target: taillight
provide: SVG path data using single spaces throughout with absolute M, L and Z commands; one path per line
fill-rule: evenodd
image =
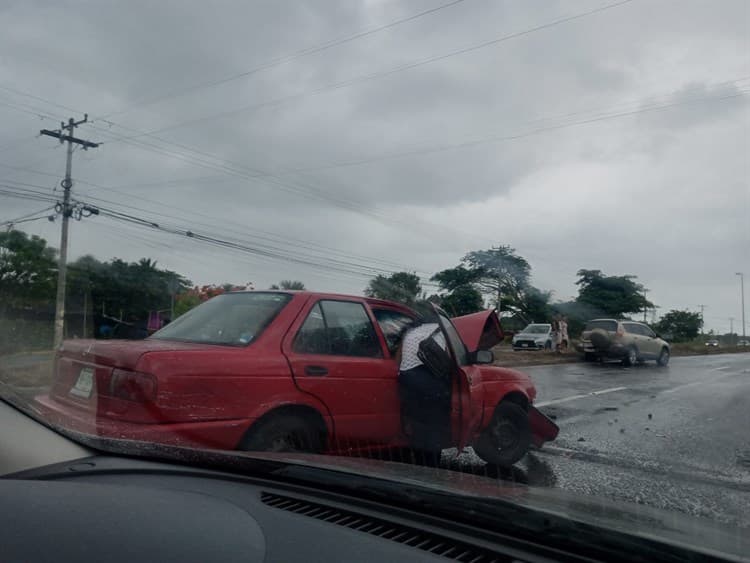
M 111 396 L 129 401 L 142 402 L 152 401 L 156 399 L 157 391 L 157 382 L 154 376 L 148 374 L 118 369 L 114 369 L 112 373 L 109 387 Z
M 624 336 L 625 332 L 623 326 L 620 324 L 618 324 L 616 332 L 616 337 L 620 337 Z

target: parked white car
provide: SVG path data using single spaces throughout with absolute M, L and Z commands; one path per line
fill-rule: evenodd
M 552 350 L 555 340 L 555 334 L 552 329 L 552 325 L 547 323 L 534 323 L 527 326 L 513 337 L 512 345 L 514 350 L 524 350 L 531 349 L 538 350 L 543 349 L 548 350 Z

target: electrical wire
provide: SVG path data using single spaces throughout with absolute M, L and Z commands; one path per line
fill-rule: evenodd
M 379 26 L 299 50 L 293 53 L 272 59 L 245 71 L 216 80 L 196 84 L 190 87 L 150 98 L 146 98 L 131 104 L 122 109 L 105 114 L 96 118 L 103 121 L 110 117 L 126 113 L 139 106 L 149 105 L 169 99 L 186 95 L 190 93 L 220 85 L 253 75 L 261 71 L 266 70 L 302 57 L 314 54 L 374 34 L 440 11 L 464 2 L 466 0 L 453 0 L 443 4 Z
M 381 71 L 360 75 L 341 81 L 335 82 L 291 95 L 256 103 L 187 120 L 130 137 L 135 138 L 157 134 L 205 121 L 221 119 L 241 113 L 258 109 L 275 106 L 298 100 L 313 95 L 341 89 L 357 84 L 377 79 L 475 51 L 536 32 L 567 23 L 628 4 L 635 0 L 620 0 L 620 1 L 558 19 L 517 32 L 505 35 L 473 45 L 445 53 L 406 63 Z
M 31 221 L 48 218 L 48 215 L 46 215 L 49 211 L 54 210 L 54 206 L 51 206 L 38 211 L 26 214 L 17 218 L 0 222 L 0 226 L 14 225 Z M 45 213 L 45 215 L 38 217 L 34 216 L 41 214 Z

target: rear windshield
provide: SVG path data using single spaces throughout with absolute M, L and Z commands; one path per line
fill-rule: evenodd
M 612 320 L 594 320 L 586 323 L 584 330 L 588 331 L 598 329 L 602 329 L 608 331 L 615 332 L 617 329 L 617 322 Z
M 237 292 L 220 295 L 189 311 L 150 337 L 154 339 L 173 340 L 235 346 L 245 346 L 258 338 L 262 332 L 273 320 L 281 310 L 291 299 L 292 295 L 281 293 L 243 293 Z

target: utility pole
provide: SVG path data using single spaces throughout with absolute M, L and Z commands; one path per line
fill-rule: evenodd
M 707 305 L 701 304 L 697 306 L 700 307 L 701 311 L 701 336 L 704 336 L 704 310 L 706 306 Z
M 734 319 L 733 317 L 729 317 L 730 325 L 730 338 L 734 337 L 733 336 L 733 323 Z
M 741 284 L 741 291 L 742 323 L 742 332 L 743 340 L 746 340 L 746 336 L 745 313 L 744 290 L 744 274 L 741 272 L 737 272 L 736 275 L 740 276 Z
M 644 302 L 643 317 L 643 323 L 647 323 L 647 313 L 648 309 L 647 298 L 647 294 L 649 290 L 644 288 L 643 291 Z
M 72 180 L 71 174 L 72 166 L 73 144 L 79 145 L 85 150 L 98 147 L 97 143 L 73 137 L 74 129 L 89 120 L 86 113 L 83 120 L 77 121 L 70 117 L 67 126 L 63 121 L 59 130 L 41 130 L 39 134 L 57 138 L 62 143 L 67 141 L 67 153 L 65 179 L 60 183 L 63 188 L 63 202 L 60 209 L 62 217 L 62 222 L 56 302 L 54 333 L 54 350 L 58 349 L 62 343 L 64 336 L 64 327 L 67 261 L 69 220 L 73 213 L 70 201 L 71 196 Z

